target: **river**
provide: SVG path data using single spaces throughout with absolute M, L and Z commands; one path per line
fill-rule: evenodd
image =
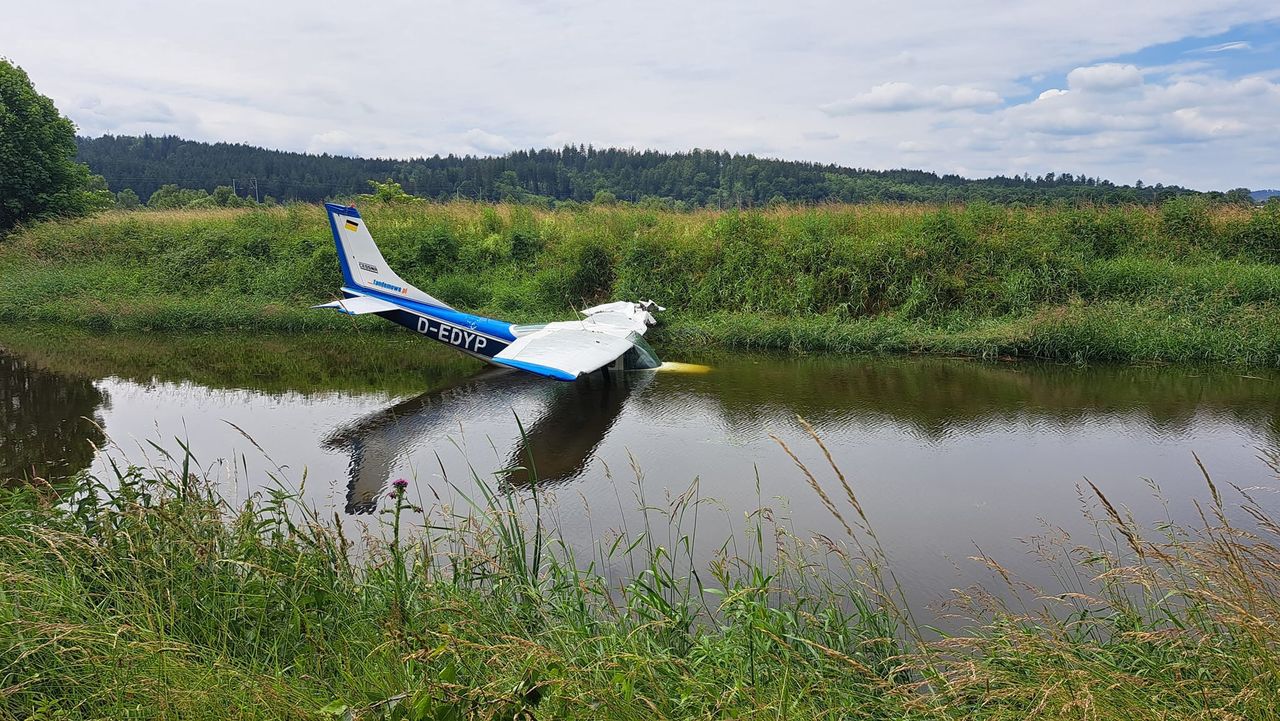
M 818 533 L 840 541 L 844 531 L 782 446 L 808 466 L 843 515 L 853 516 L 834 472 L 798 418 L 812 425 L 851 485 L 913 604 L 933 604 L 957 589 L 994 581 L 990 568 L 969 558 L 984 553 L 1029 582 L 1052 591 L 1054 576 L 1036 557 L 1042 538 L 1069 538 L 1064 546 L 1093 542 L 1096 499 L 1083 483 L 1086 477 L 1141 523 L 1194 522 L 1207 489 L 1194 452 L 1223 489 L 1234 482 L 1274 509 L 1276 474 L 1258 457 L 1280 452 L 1280 376 L 1273 372 L 1175 367 L 1086 367 L 937 358 L 800 356 L 688 351 L 664 354 L 702 366 L 566 384 L 490 368 L 407 335 L 360 333 L 312 336 L 128 336 L 4 329 L 0 339 L 0 476 L 62 479 L 83 469 L 110 478 L 110 464 L 166 464 L 158 447 L 178 456 L 186 443 L 200 466 L 234 500 L 276 484 L 297 491 L 325 516 L 377 534 L 391 479 L 409 478 L 411 497 L 425 507 L 464 507 L 478 476 L 528 496 L 532 464 L 548 503 L 547 520 L 585 559 L 617 530 L 643 527 L 642 503 L 656 510 L 693 487 L 699 500 L 694 553 L 705 563 L 728 537 L 751 529 L 750 513 L 763 506 L 802 538 Z

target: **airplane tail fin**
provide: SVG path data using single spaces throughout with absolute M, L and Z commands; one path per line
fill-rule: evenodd
M 331 203 L 325 203 L 345 285 L 354 290 L 370 291 L 445 308 L 451 307 L 405 281 L 388 266 L 359 213 L 355 208 Z

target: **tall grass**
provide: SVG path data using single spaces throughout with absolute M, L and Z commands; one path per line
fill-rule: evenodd
M 623 205 L 552 211 L 471 203 L 372 205 L 362 209 L 389 261 L 404 277 L 463 307 L 519 321 L 571 314 L 573 308 L 607 298 L 654 298 L 673 308 L 666 322 L 673 338 L 723 344 L 802 348 L 1033 355 L 1065 359 L 1225 361 L 1259 365 L 1280 365 L 1280 346 L 1267 328 L 1280 317 L 1280 207 L 1224 208 L 1181 197 L 1156 208 L 944 206 L 835 206 L 679 213 Z M 0 320 L 68 323 L 102 329 L 350 329 L 350 320 L 307 310 L 308 305 L 331 298 L 338 284 L 337 261 L 322 208 L 295 204 L 283 209 L 111 213 L 79 221 L 37 224 L 11 236 L 0 250 Z
M 1040 592 L 1037 607 L 1003 604 L 998 593 L 966 595 L 975 622 L 968 637 L 930 637 L 902 605 L 888 560 L 857 500 L 856 480 L 835 467 L 796 470 L 848 528 L 845 538 L 798 538 L 763 503 L 707 567 L 692 559 L 702 499 L 696 483 L 661 502 L 644 499 L 645 527 L 606 534 L 583 559 L 557 533 L 548 499 L 473 478 L 455 487 L 481 489 L 458 507 L 443 504 L 412 482 L 393 489 L 384 504 L 385 532 L 354 539 L 298 502 L 280 477 L 278 489 L 230 507 L 193 469 L 199 465 L 185 448 L 163 467 L 118 469 L 107 483 L 88 478 L 61 493 L 37 484 L 6 492 L 0 519 L 0 715 L 18 718 L 299 718 L 444 719 L 481 718 L 1270 719 L 1280 715 L 1280 528 L 1248 491 L 1221 487 L 1205 472 L 1207 497 L 1199 527 L 1139 528 L 1097 488 L 1091 490 L 1098 534 L 1088 546 L 1065 538 L 1041 544 L 1044 562 L 1055 565 L 1063 587 Z M 1229 522 L 1227 492 L 1239 498 L 1251 523 Z M 426 526 L 411 532 L 405 520 L 421 508 Z M 1014 582 L 995 559 L 980 559 Z

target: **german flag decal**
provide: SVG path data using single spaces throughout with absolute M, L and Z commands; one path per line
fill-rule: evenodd
M 345 221 L 345 228 L 350 231 L 358 230 L 359 226 L 358 223 L 353 220 L 349 219 Z

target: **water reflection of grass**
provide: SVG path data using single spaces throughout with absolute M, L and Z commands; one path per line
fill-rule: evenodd
M 1247 371 L 1224 367 L 1070 365 L 1030 362 L 986 362 L 939 358 L 808 354 L 802 355 L 707 349 L 685 349 L 672 341 L 669 352 L 680 360 L 698 360 L 715 368 L 711 374 L 664 377 L 659 390 L 633 399 L 655 417 L 680 416 L 691 397 L 701 399 L 733 428 L 751 430 L 798 412 L 822 428 L 857 418 L 867 422 L 882 419 L 906 425 L 925 438 L 940 439 L 959 431 L 998 423 L 1045 422 L 1064 428 L 1114 417 L 1142 423 L 1163 434 L 1181 432 L 1207 413 L 1248 426 L 1280 449 L 1280 375 L 1268 370 Z M 27 367 L 59 375 L 71 384 L 111 376 L 140 382 L 190 382 L 213 388 L 244 388 L 270 393 L 373 392 L 415 396 L 465 380 L 485 366 L 452 350 L 402 333 L 363 333 L 254 334 L 244 333 L 172 334 L 94 333 L 75 329 L 24 326 L 0 328 L 0 348 L 18 355 Z M 97 406 L 86 406 L 71 416 L 93 416 Z M 479 384 L 465 393 L 482 396 L 489 388 Z M 39 405 L 29 402 L 8 409 L 13 413 Z
M 1068 365 L 1034 362 L 996 362 L 926 357 L 904 358 L 826 354 L 791 356 L 717 351 L 694 356 L 716 368 L 714 376 L 691 383 L 690 388 L 713 394 L 726 420 L 736 428 L 749 429 L 796 412 L 822 427 L 828 423 L 885 418 L 908 426 L 927 438 L 942 438 L 959 429 L 988 426 L 996 422 L 1048 422 L 1064 427 L 1115 417 L 1139 419 L 1162 432 L 1175 432 L 1190 426 L 1199 414 L 1209 413 L 1233 419 L 1280 443 L 1280 374 L 1262 370 L 1251 372 L 1219 367 Z M 657 396 L 644 399 L 651 404 L 679 403 L 681 398 L 668 399 Z
M 5 349 L 44 369 L 73 377 L 95 379 L 110 376 L 141 382 L 191 382 L 215 388 L 243 388 L 267 392 L 372 391 L 392 393 L 413 393 L 468 376 L 483 366 L 472 358 L 406 333 L 257 334 L 226 332 L 199 334 L 119 333 L 106 334 L 45 326 L 0 328 L 0 349 Z
M 18 717 L 463 719 L 586 718 L 992 719 L 1277 718 L 1280 709 L 1280 528 L 1250 497 L 1207 481 L 1202 527 L 1139 529 L 1098 490 L 1091 504 L 1099 532 L 1091 539 L 1045 541 L 1038 547 L 1062 583 L 1015 610 L 977 591 L 961 597 L 975 616 L 970 635 L 932 640 L 899 603 L 894 579 L 850 483 L 835 466 L 798 470 L 848 529 L 846 538 L 798 539 L 768 507 L 751 514 L 708 569 L 695 567 L 692 555 L 701 500 L 696 484 L 675 498 L 645 499 L 645 527 L 603 535 L 592 558 L 576 558 L 554 529 L 554 509 L 528 507 L 544 500 L 488 487 L 465 508 L 433 506 L 412 484 L 383 501 L 392 542 L 349 538 L 281 490 L 230 508 L 189 470 L 180 451 L 169 468 L 122 471 L 105 486 L 88 480 L 59 498 L 42 485 L 9 492 L 0 510 L 0 667 L 5 675 L 0 714 Z M 427 504 L 430 527 L 419 536 L 400 529 L 400 515 Z M 1227 492 L 1256 521 L 1245 528 L 1226 521 Z M 620 585 L 610 585 L 601 569 L 623 564 L 631 569 Z M 1015 584 L 993 559 L 982 559 Z

